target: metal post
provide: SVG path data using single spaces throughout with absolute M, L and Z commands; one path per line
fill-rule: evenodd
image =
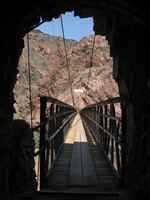
M 100 129 L 100 143 L 102 146 L 103 148 L 103 131 L 104 130 Z M 100 115 L 100 124 L 103 128 L 103 116 Z M 100 114 L 103 114 L 103 109 L 101 105 L 100 108 Z
M 59 136 L 60 140 L 60 144 L 61 143 L 63 142 L 63 131 L 62 128 L 59 134 L 60 134 L 60 138 Z M 61 116 L 59 120 L 59 125 L 60 127 L 63 123 L 63 116 Z M 63 107 L 61 105 L 60 107 L 60 113 L 64 112 L 63 111 Z
M 46 188 L 45 187 L 45 150 L 41 152 L 40 155 L 40 189 Z M 46 119 L 46 97 L 41 97 L 40 100 L 40 123 L 44 122 Z M 45 126 L 44 126 L 40 128 L 40 150 L 45 144 Z
M 95 106 L 93 111 L 94 113 L 94 118 L 93 118 L 95 122 L 96 120 L 96 106 Z M 96 124 L 94 124 L 94 133 L 96 133 Z
M 97 106 L 96 109 L 96 121 L 99 125 L 99 106 Z M 99 129 L 98 125 L 97 127 L 96 125 L 96 134 L 95 132 L 96 137 L 98 137 Z
M 105 136 L 103 137 L 105 137 L 104 142 L 105 140 L 104 145 L 104 149 L 106 153 L 107 151 L 107 134 L 105 132 Z M 107 131 L 107 117 L 105 117 L 105 128 Z M 107 115 L 107 105 L 105 105 L 104 109 L 105 107 L 105 115 Z
M 107 155 L 109 155 L 109 151 L 110 151 L 109 147 L 110 143 L 110 136 L 108 134 L 107 139 Z M 112 121 L 113 120 L 109 119 L 109 132 L 111 132 L 112 126 Z M 111 107 L 110 105 L 110 109 L 111 111 Z
M 121 181 L 122 185 L 125 186 L 125 180 L 126 164 L 126 151 L 125 147 L 122 147 L 121 152 L 121 160 L 122 166 Z M 126 144 L 126 108 L 124 107 L 122 102 L 121 101 L 122 115 L 122 142 L 125 146 Z
M 54 159 L 53 153 L 55 152 L 53 152 L 54 146 L 54 139 L 52 139 L 51 142 L 51 166 Z M 50 123 L 50 135 L 54 132 L 55 128 L 54 120 L 51 120 Z M 51 104 L 50 112 L 50 116 L 53 116 L 54 114 L 54 104 Z
M 111 161 L 113 165 L 114 163 L 114 141 L 111 137 Z M 114 116 L 114 105 L 112 104 L 111 103 L 110 108 L 111 116 Z M 114 121 L 112 120 L 111 134 L 114 135 Z
M 120 159 L 119 146 L 117 142 L 116 143 L 116 153 L 117 163 L 117 167 L 119 175 L 121 175 L 120 172 Z M 118 136 L 120 127 L 120 123 L 118 122 L 116 130 L 116 140 L 118 140 Z
M 55 153 L 56 155 L 59 149 L 59 144 L 60 146 L 59 141 L 59 134 L 57 134 L 55 138 Z M 56 129 L 58 129 L 59 125 L 59 118 L 56 118 Z M 59 105 L 56 105 L 56 113 L 60 112 L 59 111 Z

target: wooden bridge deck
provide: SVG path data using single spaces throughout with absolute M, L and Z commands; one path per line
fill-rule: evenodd
M 49 177 L 48 182 L 48 186 L 47 190 L 55 192 L 59 191 L 68 192 L 73 192 L 94 193 L 99 192 L 110 193 L 114 193 L 119 191 L 119 187 L 118 180 L 114 176 L 110 168 L 98 146 L 96 144 L 92 135 L 89 130 L 84 121 L 82 122 L 81 118 L 78 113 L 74 120 L 67 137 L 58 159 L 52 172 Z M 83 125 L 84 122 L 84 127 Z

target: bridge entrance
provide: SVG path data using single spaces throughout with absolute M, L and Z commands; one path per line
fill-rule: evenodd
M 119 98 L 112 99 L 107 101 L 88 106 L 79 113 L 72 107 L 55 99 L 47 97 L 41 97 L 41 124 L 33 128 L 33 132 L 40 127 L 40 149 L 35 154 L 35 156 L 39 156 L 40 160 L 39 164 L 40 171 L 38 179 L 39 189 L 40 194 L 43 193 L 87 194 L 99 194 L 112 197 L 113 196 L 117 197 L 119 193 L 122 180 L 123 180 L 123 173 L 124 165 L 123 167 L 124 145 L 120 142 L 122 137 L 121 128 L 121 118 L 115 115 L 115 104 L 120 102 Z M 47 103 L 51 103 L 50 108 L 50 115 L 48 118 L 46 113 L 47 107 Z M 103 111 L 103 107 L 105 107 L 105 114 Z
M 1 182 L 0 186 L 1 192 L 0 197 L 7 199 L 10 193 L 9 189 L 13 184 L 8 182 L 11 172 L 9 168 L 12 139 L 11 134 L 13 126 L 13 104 L 14 102 L 13 89 L 16 79 L 18 60 L 23 47 L 23 35 L 40 24 L 41 17 L 43 21 L 51 20 L 51 18 L 67 11 L 81 9 L 81 17 L 94 16 L 94 27 L 96 34 L 100 33 L 106 36 L 111 46 L 111 56 L 113 56 L 114 64 L 113 70 L 115 79 L 118 80 L 122 101 L 123 119 L 124 124 L 123 131 L 127 134 L 118 139 L 118 135 L 114 137 L 103 129 L 99 129 L 106 133 L 107 137 L 100 133 L 101 146 L 104 146 L 107 154 L 108 150 L 114 151 L 114 143 L 121 144 L 122 150 L 126 139 L 127 146 L 126 151 L 127 158 L 126 171 L 126 186 L 128 187 L 130 199 L 146 199 L 150 196 L 149 191 L 150 186 L 149 177 L 149 148 L 150 142 L 149 135 L 150 129 L 149 125 L 150 103 L 149 95 L 150 91 L 150 71 L 148 67 L 149 61 L 149 53 L 146 49 L 150 42 L 149 37 L 149 21 L 150 21 L 148 5 L 148 1 L 138 1 L 134 3 L 133 1 L 120 1 L 116 0 L 100 1 L 95 0 L 89 1 L 82 1 L 65 0 L 61 1 L 34 1 L 30 1 L 30 6 L 27 2 L 24 6 L 21 4 L 10 4 L 4 3 L 3 8 L 7 14 L 2 16 L 2 24 L 3 26 L 1 47 L 2 51 L 1 74 L 1 87 L 0 91 L 1 99 L 1 135 L 0 139 L 1 143 L 1 164 Z M 89 110 L 91 116 L 85 117 L 93 123 L 93 128 L 96 123 L 91 120 L 95 115 L 93 109 Z M 125 176 L 123 168 L 125 159 L 122 160 L 121 176 Z M 114 161 L 114 154 L 108 154 L 112 164 Z M 41 156 L 45 162 L 48 156 L 43 149 L 40 154 L 44 151 L 46 156 Z M 113 145 L 108 149 L 108 143 Z M 56 119 L 51 119 L 57 122 L 58 114 Z M 62 120 L 58 120 L 60 125 Z M 52 141 L 51 148 L 54 146 Z M 52 154 L 52 160 L 55 155 Z M 60 119 L 64 116 L 61 114 Z M 46 168 L 43 168 L 45 173 Z M 105 118 L 103 112 L 103 119 Z M 118 165 L 118 172 L 120 165 Z M 40 174 L 42 177 L 42 170 Z
M 80 192 L 89 193 L 98 192 L 96 193 L 102 192 L 106 192 L 111 193 L 118 192 L 119 188 L 118 181 L 114 176 L 100 149 L 97 146 L 87 126 L 79 114 L 77 114 L 73 122 L 59 157 L 56 163 L 55 167 L 53 171 L 50 175 L 48 181 L 48 186 L 47 188 L 51 191 Z

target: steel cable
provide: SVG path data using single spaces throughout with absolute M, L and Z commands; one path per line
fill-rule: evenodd
M 69 67 L 68 61 L 67 50 L 65 40 L 64 30 L 63 23 L 62 15 L 60 15 L 61 23 L 63 38 L 65 51 L 66 61 L 66 66 L 68 74 L 69 82 L 69 83 L 71 94 L 73 106 L 76 107 L 75 105 L 73 93 L 72 88 L 71 77 Z

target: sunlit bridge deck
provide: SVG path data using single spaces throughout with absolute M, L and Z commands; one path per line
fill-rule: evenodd
M 120 185 L 123 181 L 123 175 L 124 165 L 123 158 L 125 145 L 121 141 L 122 134 L 121 131 L 121 117 L 115 115 L 115 105 L 120 102 L 120 98 L 116 98 L 90 105 L 78 112 L 71 106 L 51 97 L 41 97 L 41 123 L 32 129 L 34 131 L 40 128 L 40 148 L 34 155 L 40 157 L 38 172 L 38 186 L 40 194 L 46 193 L 47 194 L 65 194 L 91 195 L 95 195 L 107 197 L 107 199 L 117 199 L 120 192 Z M 46 112 L 49 108 L 50 112 Z
M 47 189 L 51 191 L 78 192 L 90 193 L 93 192 L 104 192 L 113 193 L 119 190 L 118 180 L 114 176 L 111 170 L 102 153 L 98 147 L 84 120 L 82 121 L 81 117 L 78 113 L 73 122 L 66 139 L 58 159 L 53 170 L 50 175 L 48 181 L 48 185 Z

